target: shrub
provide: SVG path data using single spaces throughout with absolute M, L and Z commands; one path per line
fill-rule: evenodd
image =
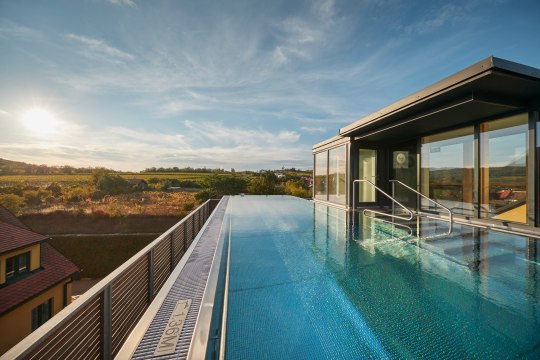
M 20 196 L 15 194 L 3 194 L 1 195 L 0 196 L 0 205 L 4 206 L 6 208 L 13 213 L 16 214 L 18 213 L 24 202 L 24 198 Z
M 82 188 L 78 187 L 75 187 L 64 193 L 64 200 L 68 203 L 77 203 L 83 201 L 85 198 L 85 192 Z
M 199 203 L 202 203 L 209 199 L 213 198 L 217 198 L 221 197 L 213 190 L 209 189 L 205 189 L 195 193 L 195 195 L 194 196 Z
M 54 182 L 47 186 L 46 189 L 47 190 L 51 192 L 53 196 L 57 197 L 61 196 L 62 192 L 62 189 L 60 185 Z
M 25 190 L 23 194 L 25 204 L 29 206 L 36 205 L 40 205 L 41 203 L 41 198 L 38 190 Z
M 187 202 L 183 204 L 182 209 L 185 211 L 192 211 L 194 209 L 195 205 L 193 202 Z
M 290 180 L 285 183 L 284 190 L 286 194 L 289 194 L 297 197 L 306 198 L 311 198 L 312 194 L 310 190 L 305 188 L 302 183 L 303 182 Z
M 131 191 L 131 186 L 127 180 L 118 175 L 113 175 L 105 173 L 98 177 L 95 184 L 96 188 L 106 194 L 112 194 L 110 195 L 118 194 L 127 193 Z

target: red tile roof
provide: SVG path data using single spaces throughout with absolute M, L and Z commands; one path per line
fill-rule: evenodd
M 0 221 L 2 221 L 10 224 L 16 226 L 29 230 L 32 230 L 19 220 L 19 219 L 3 206 L 0 206 Z
M 45 240 L 49 237 L 33 232 L 14 215 L 5 208 L 0 205 L 0 254 L 15 250 L 24 247 L 29 246 Z
M 12 283 L 4 284 L 0 289 L 0 315 L 12 309 L 18 305 L 30 299 L 71 276 L 79 271 L 78 267 L 62 255 L 48 243 L 41 244 L 41 269 L 37 270 L 21 279 Z
M 12 224 L 0 221 L 0 254 L 15 250 L 16 249 L 32 245 L 39 242 L 46 240 L 48 237 L 17 226 L 12 225 Z

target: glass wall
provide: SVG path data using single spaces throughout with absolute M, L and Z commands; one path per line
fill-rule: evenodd
M 487 122 L 480 125 L 480 175 L 481 213 L 482 217 L 523 223 L 527 223 L 527 190 L 528 124 L 528 114 L 525 113 L 503 119 Z
M 421 179 L 422 193 L 451 209 L 453 213 L 463 215 L 474 216 L 474 126 L 464 128 L 424 137 L 421 141 Z M 422 208 L 427 209 L 434 206 L 434 204 L 422 198 Z
M 316 199 L 327 200 L 327 182 L 328 160 L 328 153 L 329 152 L 326 151 L 315 154 L 315 162 L 314 177 L 315 175 L 314 184 L 314 195 Z
M 340 204 L 346 204 L 346 175 L 347 167 L 346 158 L 347 156 L 346 145 L 345 145 L 329 150 L 328 169 L 328 200 Z

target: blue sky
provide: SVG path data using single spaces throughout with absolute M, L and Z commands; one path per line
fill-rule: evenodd
M 39 164 L 85 166 L 104 166 L 120 170 L 141 170 L 150 166 L 212 167 L 259 170 L 292 167 L 307 169 L 312 167 L 311 145 L 337 134 L 340 127 L 344 126 L 491 55 L 540 68 L 540 1 L 412 1 L 408 0 L 322 1 L 160 1 L 118 0 L 12 1 L 0 0 L 0 157 Z M 31 109 L 41 109 L 41 116 L 27 121 Z

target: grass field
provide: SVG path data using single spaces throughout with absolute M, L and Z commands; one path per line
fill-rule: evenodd
M 134 255 L 152 241 L 158 237 L 158 235 L 130 235 L 108 236 L 70 236 L 54 237 L 48 241 L 55 248 L 74 263 L 82 270 L 79 276 L 90 278 L 103 278 L 114 270 Z
M 23 183 L 28 185 L 41 186 L 45 186 L 54 182 L 63 185 L 90 185 L 92 181 L 92 176 L 88 174 L 74 174 L 70 175 L 0 175 L 0 186 L 12 186 Z M 214 174 L 212 173 L 188 173 L 175 172 L 171 173 L 119 173 L 119 175 L 126 179 L 134 179 L 132 178 L 142 179 L 146 181 L 153 178 L 162 179 L 175 179 L 181 181 L 186 181 L 186 180 L 199 182 Z M 222 174 L 225 175 L 232 175 L 230 174 Z

